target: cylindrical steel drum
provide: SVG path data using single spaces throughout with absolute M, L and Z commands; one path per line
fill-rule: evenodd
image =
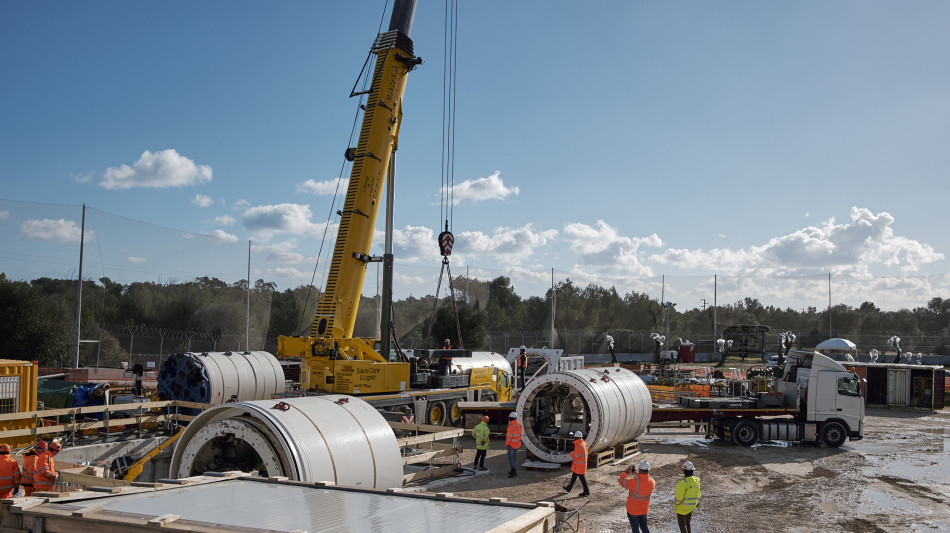
M 165 359 L 159 371 L 157 390 L 160 400 L 180 400 L 216 404 L 224 403 L 234 395 L 241 401 L 268 399 L 274 395 L 285 391 L 286 383 L 282 368 L 276 357 L 264 351 L 246 352 L 219 352 L 174 354 Z
M 539 376 L 528 383 L 519 397 L 516 409 L 524 426 L 523 441 L 528 449 L 544 461 L 562 463 L 571 461 L 569 454 L 574 431 L 582 431 L 591 453 L 607 449 L 617 444 L 631 442 L 645 432 L 652 415 L 652 403 L 649 390 L 637 374 L 623 368 L 607 367 L 607 368 L 570 370 Z
M 170 475 L 179 478 L 201 475 L 204 471 L 257 470 L 263 476 L 285 476 L 293 480 L 313 482 L 330 481 L 340 485 L 374 488 L 393 488 L 402 486 L 402 468 L 401 455 L 392 428 L 375 408 L 358 398 L 340 395 L 323 395 L 287 399 L 229 403 L 211 408 L 198 415 L 189 425 L 176 444 L 171 460 Z

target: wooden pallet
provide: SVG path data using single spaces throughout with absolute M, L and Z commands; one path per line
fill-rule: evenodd
M 596 468 L 606 463 L 610 462 L 614 459 L 615 455 L 614 449 L 610 449 L 588 455 L 588 466 L 592 468 Z
M 624 443 L 615 445 L 614 449 L 615 459 L 621 459 L 639 452 L 639 446 L 638 441 L 631 441 L 633 442 Z

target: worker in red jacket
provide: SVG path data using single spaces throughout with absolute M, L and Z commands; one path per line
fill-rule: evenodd
M 583 433 L 579 431 L 575 431 L 573 435 L 575 439 L 573 443 L 574 449 L 569 454 L 572 460 L 571 470 L 572 476 L 570 483 L 562 488 L 567 492 L 571 492 L 574 483 L 579 477 L 584 491 L 579 495 L 585 497 L 590 495 L 589 488 L 586 479 L 586 474 L 589 449 L 587 443 L 585 442 Z
M 5 498 L 10 498 L 14 493 L 18 491 L 21 481 L 21 471 L 17 461 L 10 457 L 11 448 L 9 444 L 2 444 L 0 447 L 0 499 Z
M 647 461 L 641 461 L 638 473 L 632 465 L 620 476 L 619 483 L 622 487 L 626 488 L 628 492 L 626 503 L 626 510 L 633 533 L 650 533 L 647 524 L 647 517 L 649 510 L 650 499 L 657 482 L 649 475 L 650 465 Z

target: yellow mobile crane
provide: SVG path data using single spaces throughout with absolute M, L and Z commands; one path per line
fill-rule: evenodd
M 309 337 L 279 336 L 277 356 L 281 358 L 299 358 L 301 363 L 300 388 L 305 391 L 367 395 L 381 395 L 375 403 L 384 409 L 405 411 L 402 407 L 420 399 L 435 400 L 425 408 L 427 422 L 441 423 L 447 412 L 456 423 L 458 401 L 488 399 L 506 401 L 510 399 L 510 365 L 499 355 L 499 360 L 474 356 L 470 350 L 436 350 L 416 351 L 417 357 L 408 357 L 399 352 L 391 356 L 392 247 L 391 243 L 393 162 L 402 118 L 402 103 L 408 73 L 423 61 L 414 55 L 410 32 L 415 10 L 415 0 L 395 0 L 388 31 L 378 34 L 372 49 L 376 59 L 357 146 L 346 150 L 345 156 L 353 165 L 340 219 L 339 228 L 324 293 L 319 301 Z M 352 337 L 367 263 L 383 262 L 384 310 L 381 339 L 366 340 Z M 370 256 L 370 248 L 385 185 L 387 199 L 385 252 L 382 258 Z

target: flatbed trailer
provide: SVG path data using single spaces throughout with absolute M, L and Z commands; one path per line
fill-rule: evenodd
M 651 423 L 682 421 L 697 422 L 707 422 L 714 419 L 721 418 L 744 417 L 762 417 L 795 416 L 796 409 L 781 408 L 777 407 L 771 408 L 701 408 L 667 405 L 652 408 Z

